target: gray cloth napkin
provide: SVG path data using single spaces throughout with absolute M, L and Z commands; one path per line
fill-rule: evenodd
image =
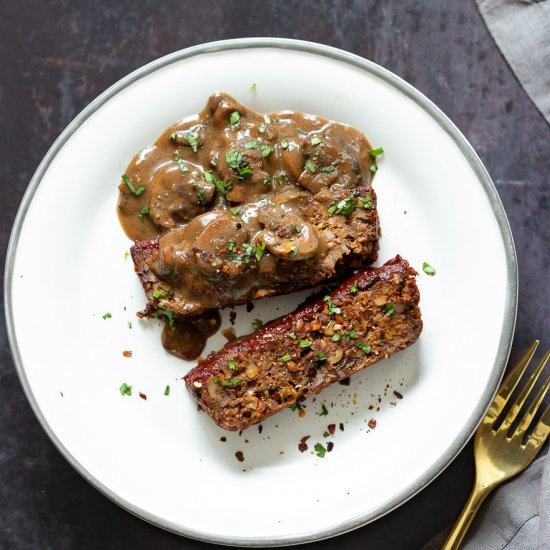
M 476 0 L 479 9 L 491 34 L 513 71 L 528 94 L 545 118 L 550 124 L 550 0 Z
M 550 455 L 547 444 L 539 456 L 527 470 L 503 485 L 488 497 L 475 519 L 461 546 L 461 550 L 548 550 L 550 546 Z M 431 540 L 422 550 L 439 550 L 449 533 L 450 527 Z

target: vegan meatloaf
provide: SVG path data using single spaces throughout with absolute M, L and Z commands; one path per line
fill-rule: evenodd
M 136 241 L 131 251 L 136 270 L 149 300 L 149 311 L 164 309 L 178 315 L 194 315 L 206 310 L 310 287 L 376 261 L 378 251 L 379 227 L 376 196 L 371 184 L 382 148 L 373 148 L 361 132 L 349 126 L 314 115 L 285 111 L 264 115 L 255 112 L 226 94 L 211 95 L 204 110 L 169 127 L 153 145 L 138 153 L 128 167 L 119 186 L 119 217 L 127 235 Z
M 186 385 L 202 409 L 221 427 L 230 430 L 242 430 L 311 395 L 413 344 L 418 338 L 422 329 L 419 294 L 415 279 L 416 273 L 403 258 L 397 256 L 381 267 L 363 270 L 349 278 L 332 292 L 301 307 L 294 312 L 270 323 L 253 334 L 225 346 L 218 352 L 212 353 L 185 376 Z

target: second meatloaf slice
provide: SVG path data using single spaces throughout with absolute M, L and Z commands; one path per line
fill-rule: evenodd
M 242 430 L 352 374 L 414 343 L 420 334 L 422 327 L 418 290 L 415 279 L 416 272 L 398 256 L 381 267 L 364 270 L 351 277 L 332 292 L 267 325 L 255 333 L 227 345 L 218 352 L 212 353 L 185 376 L 186 385 L 200 405 L 220 427 L 230 430 Z

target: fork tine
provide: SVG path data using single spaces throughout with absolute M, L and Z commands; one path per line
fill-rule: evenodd
M 532 442 L 538 447 L 542 447 L 542 446 L 548 437 L 550 433 L 550 403 L 546 408 L 541 418 L 535 427 L 533 431 L 529 436 L 528 442 Z
M 516 433 L 519 435 L 523 436 L 528 429 L 534 417 L 539 409 L 550 386 L 550 374 L 546 379 L 521 421 L 517 428 Z M 547 362 L 550 352 L 546 354 L 545 358 Z
M 535 340 L 528 349 L 521 357 L 502 383 L 501 388 L 497 393 L 489 409 L 486 419 L 493 421 L 496 419 L 503 410 L 510 396 L 513 392 L 524 373 L 539 344 L 539 340 Z
M 537 381 L 542 371 L 546 365 L 550 356 L 550 349 L 537 366 L 529 378 L 529 379 L 519 395 L 512 405 L 502 424 L 502 428 L 507 428 L 513 423 Z

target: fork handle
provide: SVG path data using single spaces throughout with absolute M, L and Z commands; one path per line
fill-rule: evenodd
M 461 543 L 476 514 L 487 496 L 491 493 L 493 487 L 476 483 L 460 515 L 447 538 L 442 546 L 441 550 L 457 550 Z

